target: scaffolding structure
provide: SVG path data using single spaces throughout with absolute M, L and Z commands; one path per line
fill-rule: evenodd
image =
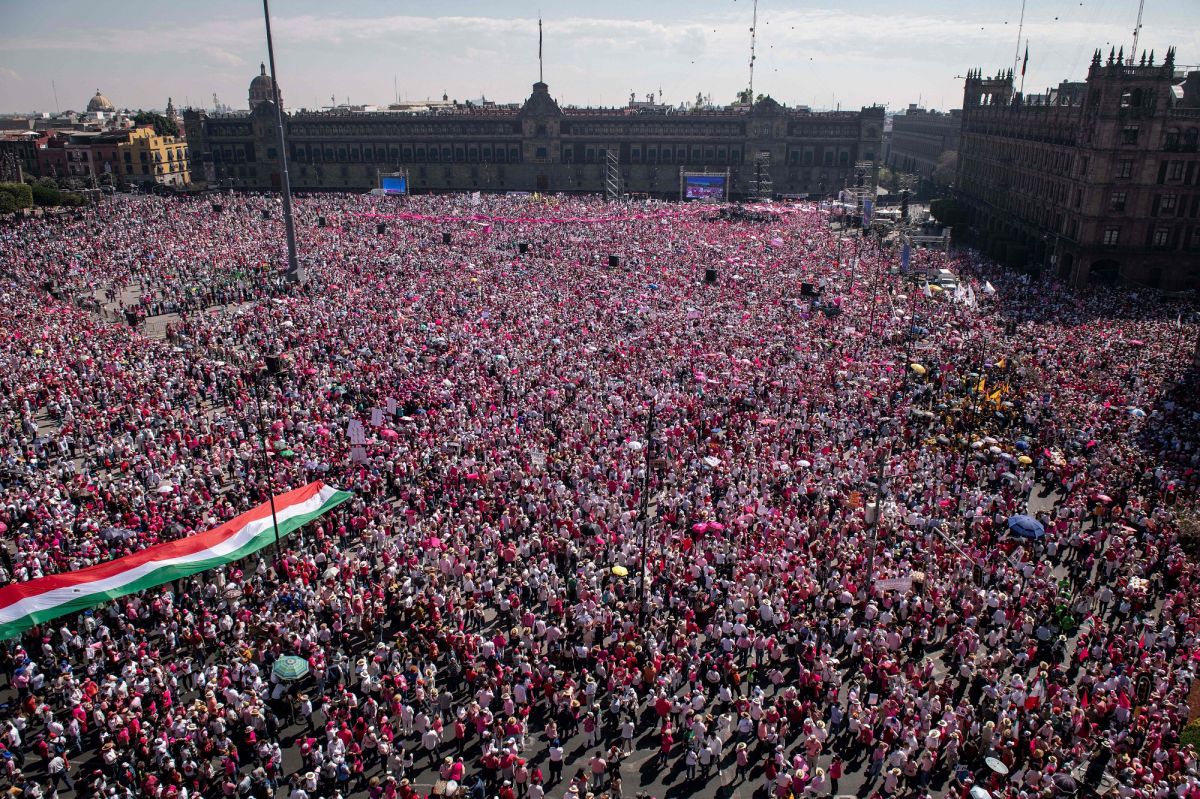
M 874 201 L 876 197 L 876 171 L 874 161 L 857 161 L 854 167 L 854 173 L 855 177 L 854 184 L 846 187 L 847 201 L 852 202 L 856 208 L 856 213 L 861 223 L 864 207 L 864 199 Z
M 752 192 L 755 198 L 762 200 L 772 199 L 773 193 L 773 187 L 770 175 L 770 165 L 771 157 L 769 151 L 765 150 L 756 152 L 754 163 L 754 179 L 752 187 Z
M 605 198 L 607 202 L 613 202 L 618 201 L 621 197 L 621 181 L 619 169 L 619 158 L 617 150 L 614 148 L 607 149 L 605 184 Z

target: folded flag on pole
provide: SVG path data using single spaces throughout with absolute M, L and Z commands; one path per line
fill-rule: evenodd
M 131 555 L 75 571 L 8 585 L 0 590 L 0 641 L 18 635 L 34 626 L 59 617 L 79 612 L 117 598 L 152 588 L 238 560 L 254 553 L 274 542 L 274 531 L 270 505 L 268 501 L 213 529 L 185 538 L 149 547 Z M 319 481 L 275 497 L 275 504 L 280 536 L 285 536 L 321 516 L 351 497 L 349 493 L 337 490 Z

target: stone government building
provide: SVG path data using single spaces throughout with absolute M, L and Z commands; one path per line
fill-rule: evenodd
M 752 195 L 763 154 L 769 154 L 767 172 L 773 194 L 827 196 L 856 181 L 856 163 L 879 161 L 885 109 L 875 106 L 852 112 L 814 112 L 806 108 L 786 108 L 767 96 L 754 104 L 684 111 L 650 103 L 633 103 L 624 108 L 561 108 L 540 81 L 522 106 L 466 107 L 444 103 L 419 111 L 364 111 L 345 109 L 294 112 L 284 116 L 289 146 L 289 173 L 293 190 L 366 190 L 379 186 L 379 174 L 407 170 L 411 191 L 477 191 L 604 192 L 608 150 L 617 151 L 622 191 L 669 198 L 679 196 L 680 170 L 730 172 L 730 196 L 736 198 Z M 264 70 L 250 86 L 250 113 L 212 114 L 194 109 L 184 114 L 194 181 L 238 189 L 267 189 L 279 187 L 277 139 L 270 81 Z
M 1096 50 L 1085 82 L 1065 82 L 1041 95 L 1015 93 L 1011 70 L 986 79 L 978 70 L 970 72 L 965 83 L 956 194 L 971 216 L 971 239 L 988 254 L 1013 266 L 1042 266 L 1076 285 L 1120 281 L 1169 290 L 1200 289 L 1200 71 L 1177 70 L 1173 48 L 1160 65 L 1144 53 L 1138 61 L 1111 52 L 1105 62 Z

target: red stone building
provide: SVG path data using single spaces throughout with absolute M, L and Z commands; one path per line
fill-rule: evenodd
M 995 258 L 1020 268 L 1051 269 L 1075 284 L 1119 281 L 1171 290 L 1200 288 L 1200 71 L 1185 74 L 1175 68 L 1173 48 L 1159 65 L 1151 52 L 1136 61 L 1111 52 L 1106 62 L 1096 50 L 1085 83 L 1065 83 L 1040 95 L 1015 93 L 1011 71 L 986 79 L 976 70 L 966 79 L 957 185 L 958 197 L 971 213 L 970 236 L 976 244 Z

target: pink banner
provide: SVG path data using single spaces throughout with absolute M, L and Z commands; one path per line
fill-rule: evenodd
M 590 217 L 499 217 L 482 214 L 475 214 L 459 216 L 437 215 L 428 215 L 412 213 L 387 214 L 369 213 L 356 213 L 351 215 L 373 219 L 383 219 L 445 223 L 460 222 L 530 224 L 597 224 L 617 222 L 668 218 L 713 212 L 714 206 L 691 206 L 684 209 L 675 208 L 649 213 L 640 213 L 624 216 Z M 774 209 L 778 212 L 786 209 Z

